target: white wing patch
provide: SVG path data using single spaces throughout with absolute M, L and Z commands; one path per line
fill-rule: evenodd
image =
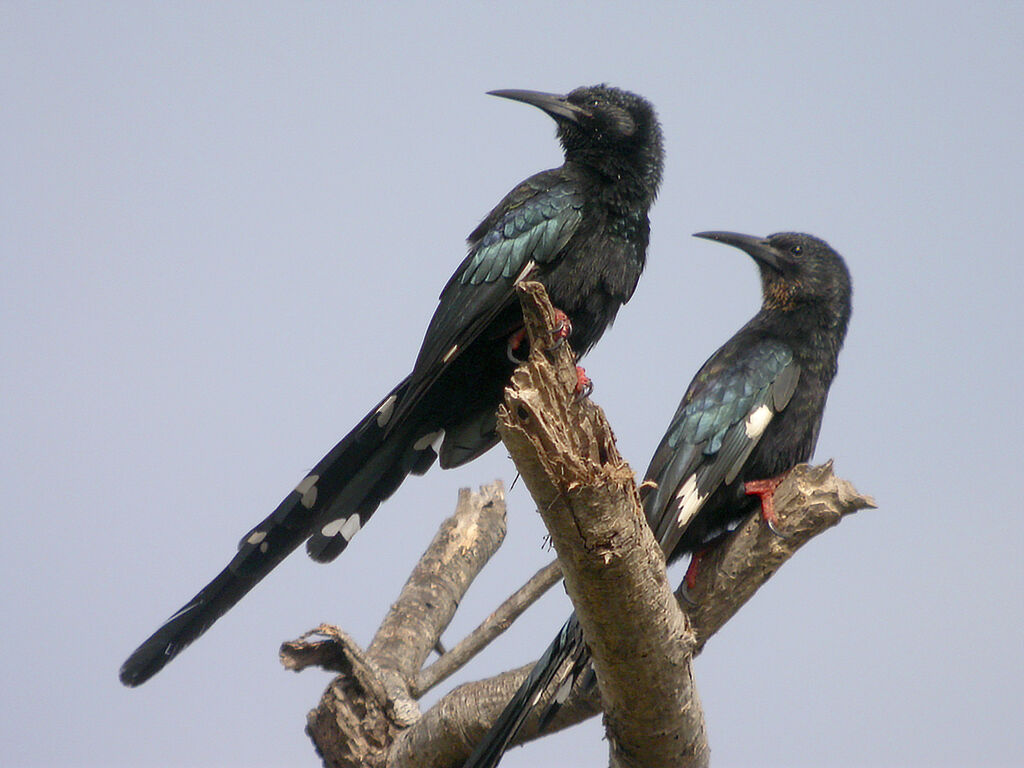
M 686 527 L 701 508 L 707 497 L 698 493 L 696 474 L 691 474 L 676 494 L 677 504 L 677 526 L 682 529 Z
M 747 437 L 751 439 L 757 439 L 762 435 L 774 415 L 772 409 L 767 405 L 762 405 L 748 415 L 744 425 Z

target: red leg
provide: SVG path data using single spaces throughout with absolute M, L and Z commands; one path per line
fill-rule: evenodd
M 691 558 L 685 574 L 681 592 L 685 602 L 692 606 L 697 606 L 696 602 L 689 596 L 689 592 L 695 587 L 703 558 L 716 547 L 722 544 L 729 536 L 729 532 L 722 532 L 702 544 L 691 553 Z
M 746 495 L 756 495 L 760 497 L 762 517 L 772 532 L 781 536 L 776 526 L 777 519 L 774 509 L 774 493 L 785 477 L 787 473 L 785 472 L 773 478 L 746 482 L 744 488 Z
M 696 586 L 696 582 L 700 567 L 700 563 L 706 551 L 705 547 L 695 551 L 691 554 L 691 558 L 684 577 L 684 581 L 687 589 L 691 590 Z

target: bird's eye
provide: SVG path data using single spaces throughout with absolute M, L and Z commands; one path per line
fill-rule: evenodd
M 802 253 L 802 247 L 799 245 L 795 245 L 790 248 L 791 255 L 798 256 Z

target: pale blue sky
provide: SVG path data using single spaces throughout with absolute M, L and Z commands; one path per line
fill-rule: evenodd
M 696 667 L 716 767 L 1020 765 L 1020 692 L 1024 684 L 1024 568 L 1021 564 L 1022 230 L 1024 151 L 1024 3 L 822 3 L 478 4 L 59 4 L 0 4 L 0 414 L 6 535 L 0 537 L 5 666 L 0 731 L 5 764 L 21 766 L 316 765 L 303 725 L 328 676 L 282 672 L 277 645 L 326 620 L 367 641 L 436 526 L 453 506 L 458 487 L 515 475 L 500 447 L 468 467 L 409 480 L 336 564 L 323 568 L 296 554 L 192 648 L 141 690 L 122 689 L 115 672 L 127 653 L 225 564 L 237 542 L 410 366 L 439 291 L 464 254 L 463 238 L 514 183 L 561 160 L 549 120 L 538 111 L 483 95 L 495 87 L 561 90 L 604 81 L 642 93 L 657 105 L 666 135 L 666 181 L 653 213 L 649 265 L 635 296 L 586 364 L 627 459 L 641 472 L 697 366 L 757 309 L 757 271 L 742 253 L 690 238 L 696 230 L 811 231 L 845 255 L 855 280 L 854 315 L 817 453 L 879 502 L 798 554 L 709 646 Z M 472 590 L 446 639 L 453 642 L 547 558 L 541 526 L 521 485 L 512 492 L 509 542 Z M 569 609 L 557 589 L 459 679 L 481 676 L 535 658 Z M 597 721 L 509 754 L 504 766 L 599 765 L 607 753 Z

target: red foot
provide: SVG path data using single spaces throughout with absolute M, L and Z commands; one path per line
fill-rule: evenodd
M 761 503 L 761 513 L 764 520 L 773 533 L 781 535 L 776 527 L 777 518 L 774 509 L 774 493 L 785 477 L 787 473 L 784 472 L 776 477 L 746 482 L 744 488 L 746 495 L 759 495 Z
M 575 391 L 578 396 L 582 398 L 589 397 L 593 390 L 594 386 L 592 381 L 587 375 L 583 367 L 576 365 L 577 378 L 577 382 Z
M 553 334 L 552 348 L 556 348 L 562 344 L 570 335 L 572 331 L 572 325 L 568 316 L 562 310 L 555 308 L 555 317 L 559 324 Z

